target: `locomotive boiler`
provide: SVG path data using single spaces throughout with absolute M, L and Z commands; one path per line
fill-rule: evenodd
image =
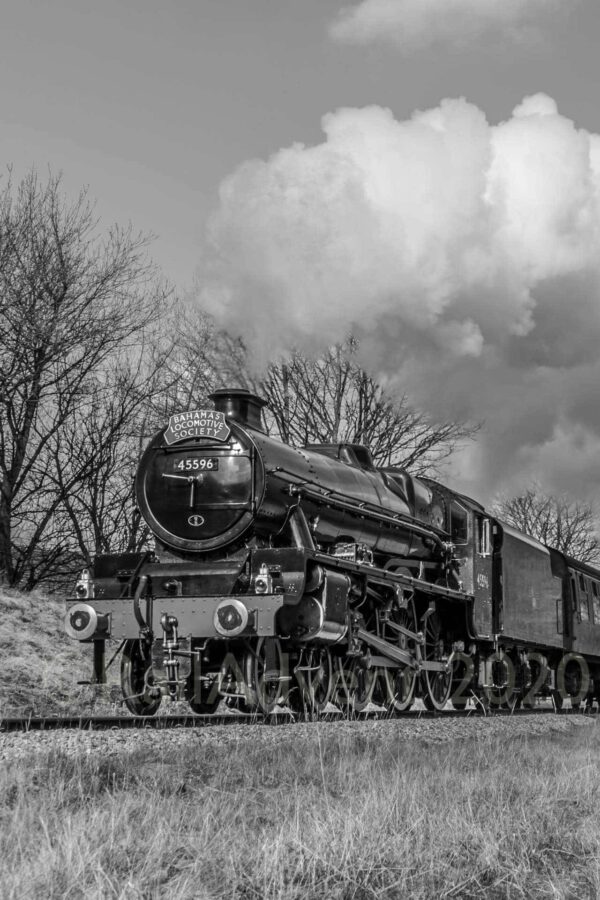
M 392 712 L 406 710 L 419 695 L 427 707 L 441 710 L 451 696 L 458 707 L 471 695 L 485 700 L 527 695 L 534 681 L 536 692 L 557 692 L 558 650 L 564 649 L 567 625 L 571 632 L 569 651 L 573 652 L 572 572 L 567 561 L 498 522 L 479 504 L 436 483 L 394 467 L 376 468 L 367 447 L 348 443 L 316 444 L 297 449 L 267 435 L 262 424 L 263 400 L 243 389 L 212 393 L 214 407 L 175 414 L 150 443 L 140 461 L 135 486 L 137 504 L 154 537 L 154 547 L 141 554 L 101 554 L 77 582 L 74 596 L 67 600 L 66 631 L 74 638 L 93 645 L 94 682 L 104 683 L 106 642 L 120 641 L 123 699 L 133 714 L 154 715 L 163 698 L 187 701 L 195 713 L 212 713 L 222 701 L 239 709 L 269 713 L 282 702 L 295 711 L 321 712 L 332 702 L 358 712 L 374 701 Z M 507 592 L 516 565 L 534 595 L 543 581 L 541 609 L 561 614 L 559 630 L 534 614 L 525 632 L 521 606 Z M 569 692 L 582 691 L 573 659 L 561 674 Z M 512 667 L 512 680 L 507 676 L 507 659 Z

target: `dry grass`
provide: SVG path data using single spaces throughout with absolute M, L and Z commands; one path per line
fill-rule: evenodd
M 419 741 L 398 743 L 376 731 L 350 735 L 325 724 L 316 726 L 308 738 L 265 746 L 248 740 L 224 748 L 200 738 L 182 740 L 181 753 L 137 751 L 133 734 L 109 758 L 99 753 L 68 755 L 59 751 L 5 764 L 0 773 L 0 895 L 3 900 L 77 898 L 172 898 L 330 900 L 465 898 L 598 898 L 600 893 L 600 732 L 597 726 L 545 738 L 436 744 Z M 92 691 L 75 684 L 90 673 L 90 651 L 63 636 L 63 602 L 34 592 L 28 595 L 0 593 L 0 713 L 82 712 L 92 707 Z
M 125 750 L 107 759 L 97 755 L 68 757 L 59 753 L 36 760 L 35 766 L 10 764 L 0 775 L 0 881 L 3 898 L 212 898 L 280 898 L 284 900 L 355 900 L 405 898 L 595 898 L 600 896 L 600 734 L 596 727 L 575 729 L 572 734 L 526 740 L 435 745 L 381 739 L 375 730 L 368 737 L 343 735 L 323 724 L 306 741 L 276 743 L 267 748 L 245 742 L 223 750 L 200 739 L 186 743 L 178 757 Z
M 89 712 L 97 702 L 96 691 L 76 683 L 90 678 L 92 653 L 90 645 L 81 645 L 66 636 L 63 625 L 65 606 L 61 599 L 36 591 L 26 594 L 0 587 L 0 716 L 23 715 L 77 714 Z M 100 692 L 100 701 L 108 708 L 113 692 L 110 686 Z

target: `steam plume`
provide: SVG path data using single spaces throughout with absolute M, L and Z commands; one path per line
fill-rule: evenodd
M 477 446 L 458 458 L 454 483 L 485 500 L 497 489 L 519 488 L 530 475 L 552 488 L 586 496 L 600 481 L 600 137 L 578 129 L 558 111 L 552 98 L 540 94 L 525 98 L 506 122 L 492 126 L 480 110 L 463 99 L 443 101 L 439 106 L 398 122 L 386 108 L 342 109 L 323 118 L 326 141 L 312 148 L 298 144 L 275 153 L 268 161 L 247 161 L 221 185 L 220 205 L 210 224 L 212 266 L 203 273 L 202 301 L 228 329 L 241 333 L 263 363 L 292 344 L 314 352 L 352 332 L 360 339 L 364 362 L 388 381 L 391 390 L 406 391 L 432 414 L 485 420 L 485 431 Z

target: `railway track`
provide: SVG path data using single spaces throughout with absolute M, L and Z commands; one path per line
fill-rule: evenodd
M 229 713 L 206 715 L 167 715 L 150 717 L 132 716 L 95 716 L 91 715 L 34 717 L 0 717 L 0 733 L 15 732 L 48 731 L 62 729 L 87 731 L 146 729 L 157 730 L 205 728 L 240 724 L 244 723 L 271 726 L 292 724 L 301 718 L 286 710 L 266 716 L 244 713 Z M 521 717 L 543 715 L 573 715 L 598 716 L 598 710 L 561 709 L 539 707 L 532 709 L 490 709 L 483 712 L 478 709 L 432 711 L 414 710 L 397 713 L 393 718 L 405 720 L 498 717 Z M 373 710 L 349 716 L 342 711 L 324 713 L 319 717 L 319 721 L 360 721 L 392 718 L 389 714 L 382 710 Z

